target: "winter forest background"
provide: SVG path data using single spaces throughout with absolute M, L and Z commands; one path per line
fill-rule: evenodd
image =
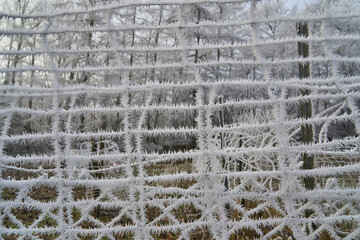
M 360 239 L 360 233 L 360 155 L 359 150 L 360 66 L 360 3 L 356 0 L 338 0 L 297 2 L 277 0 L 248 1 L 234 0 L 145 0 L 141 1 L 97 0 L 3 0 L 0 11 L 0 72 L 1 166 L 0 233 L 3 239 L 297 239 Z

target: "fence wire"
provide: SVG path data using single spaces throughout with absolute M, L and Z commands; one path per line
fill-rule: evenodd
M 279 5 L 279 1 L 221 0 L 192 0 L 90 1 L 54 2 L 54 9 L 36 7 L 39 11 L 0 13 L 2 42 L 1 59 L 1 112 L 0 163 L 1 171 L 0 232 L 3 239 L 290 239 L 360 239 L 360 155 L 359 150 L 360 66 L 359 36 L 360 6 L 353 0 L 348 8 L 337 1 L 324 1 L 306 10 L 295 12 Z

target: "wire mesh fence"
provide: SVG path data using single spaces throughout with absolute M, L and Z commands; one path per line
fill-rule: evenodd
M 3 239 L 279 239 L 360 239 L 360 234 L 360 155 L 359 151 L 360 63 L 360 7 L 357 1 L 317 1 L 291 9 L 285 1 L 218 0 L 66 1 L 31 2 L 19 0 L 1 13 L 0 33 L 2 38 L 0 102 L 1 112 L 0 164 L 1 169 L 0 232 Z

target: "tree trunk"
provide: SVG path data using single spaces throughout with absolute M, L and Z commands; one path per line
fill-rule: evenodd
M 310 124 L 305 124 L 301 126 L 301 142 L 304 144 L 309 144 L 313 142 L 313 126 Z M 311 100 L 304 100 L 300 105 L 300 112 L 299 114 L 301 118 L 308 119 L 312 117 L 312 105 Z M 309 61 L 304 63 L 299 63 L 299 78 L 301 79 L 310 77 L 310 65 Z M 305 152 L 302 155 L 303 169 L 314 169 L 314 157 Z M 298 42 L 298 53 L 300 57 L 307 58 L 309 55 L 309 44 L 306 42 Z M 297 32 L 299 36 L 308 37 L 309 34 L 308 23 L 304 22 L 298 22 L 297 25 Z M 306 190 L 313 190 L 315 186 L 315 181 L 314 177 L 304 177 L 304 183 Z M 304 89 L 299 92 L 304 96 L 309 95 L 312 93 L 308 90 Z M 309 217 L 313 214 L 313 210 L 305 210 L 305 217 Z M 312 229 L 317 228 L 313 224 Z M 308 234 L 310 229 L 307 229 Z

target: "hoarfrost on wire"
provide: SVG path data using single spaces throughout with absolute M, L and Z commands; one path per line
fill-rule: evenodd
M 0 118 L 1 122 L 0 153 L 0 234 L 3 239 L 282 239 L 360 239 L 360 119 L 360 4 L 355 0 L 333 1 L 313 1 L 290 8 L 288 1 L 226 0 L 103 0 L 45 1 L 19 1 L 14 4 L 7 1 L 0 15 L 0 33 L 2 37 L 0 56 Z

